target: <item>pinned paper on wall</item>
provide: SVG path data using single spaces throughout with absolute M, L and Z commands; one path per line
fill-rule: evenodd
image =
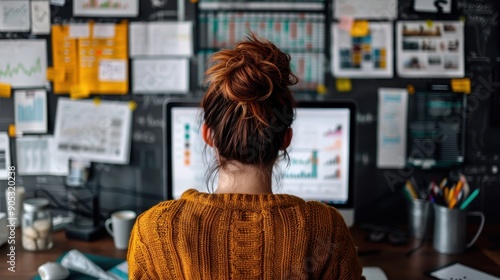
M 21 0 L 9 1 L 2 0 L 4 1 L 0 1 L 0 31 L 30 31 L 30 2 L 27 0 Z
M 93 37 L 96 38 L 114 38 L 115 36 L 115 24 L 109 23 L 95 23 L 93 26 L 93 31 L 92 29 Z
M 349 92 L 353 89 L 352 88 L 351 80 L 346 78 L 339 78 L 337 79 L 336 80 L 336 88 L 338 92 Z
M 10 157 L 10 147 L 8 134 L 4 132 L 0 132 L 0 180 L 4 180 L 8 178 L 8 174 L 9 170 L 7 169 L 11 166 Z
M 65 98 L 58 98 L 57 111 L 55 126 L 55 135 L 58 151 L 74 159 L 79 159 L 97 162 L 120 164 L 128 164 L 130 152 L 132 121 L 132 113 L 127 102 L 113 101 L 102 101 L 97 105 L 91 100 L 72 100 Z
M 354 37 L 363 37 L 369 35 L 370 29 L 370 25 L 368 21 L 364 20 L 355 20 L 350 31 L 351 36 Z
M 455 78 L 457 79 L 451 79 L 451 87 L 453 92 L 459 92 L 467 94 L 470 94 L 471 92 L 471 82 L 470 78 L 459 78 L 461 79 Z
M 102 59 L 99 63 L 99 81 L 127 82 L 127 61 L 125 60 Z
M 92 0 L 73 0 L 73 12 L 75 16 L 106 17 L 134 17 L 138 16 L 139 12 L 139 0 L 98 0 L 100 1 Z
M 75 92 L 82 92 L 82 84 L 87 90 L 87 94 L 128 94 L 128 23 L 124 22 L 117 24 L 96 24 L 91 22 L 77 27 L 75 32 L 75 25 L 52 25 L 52 39 L 54 67 L 52 73 L 54 77 L 56 73 L 64 72 L 64 81 L 54 80 L 54 94 L 64 93 L 73 92 L 72 97 L 80 98 L 81 94 L 75 94 Z M 104 29 L 97 32 L 98 37 L 95 38 L 96 25 L 100 26 Z M 71 38 L 70 33 L 74 31 L 73 37 L 85 37 L 89 31 L 87 38 Z M 114 37 L 107 37 L 114 34 Z
M 397 21 L 397 66 L 398 74 L 402 77 L 408 77 L 412 78 L 423 77 L 442 78 L 463 77 L 465 73 L 464 42 L 464 23 L 460 21 Z
M 366 21 L 356 21 L 352 29 L 348 30 L 342 29 L 339 24 L 332 24 L 332 57 L 331 64 L 332 74 L 336 77 L 364 78 L 368 77 L 383 78 L 389 78 L 393 76 L 393 30 L 392 23 L 386 22 L 369 23 Z
M 15 122 L 18 133 L 47 133 L 47 94 L 45 90 L 38 89 L 40 90 L 16 90 L 14 98 Z
M 339 23 L 338 21 L 339 27 L 342 31 L 343 30 L 350 32 L 353 27 L 354 22 L 354 18 L 353 17 L 345 16 L 341 16 L 339 19 Z
M 406 166 L 406 148 L 407 114 L 408 94 L 406 89 L 380 88 L 378 91 L 378 111 L 377 134 L 377 168 L 402 168 Z
M 62 7 L 63 6 L 66 4 L 66 0 L 50 0 L 51 4 L 51 5 L 60 6 Z
M 186 58 L 158 59 L 136 59 L 132 62 L 133 74 L 133 93 L 187 93 L 189 90 L 189 60 Z
M 375 19 L 397 19 L 398 0 L 372 0 L 368 1 L 364 0 L 334 0 L 333 6 L 334 16 L 337 19 L 343 16 L 354 17 L 352 18 Z
M 89 23 L 73 23 L 69 25 L 69 37 L 75 39 L 83 38 L 83 39 L 91 37 L 90 36 L 90 27 Z
M 10 84 L 0 83 L 0 97 L 3 98 L 10 98 L 12 90 L 11 91 L 11 86 Z
M 16 168 L 19 175 L 43 175 L 66 176 L 69 172 L 69 158 L 63 154 L 57 152 L 55 140 L 53 136 L 24 136 L 26 137 L 16 138 L 16 152 L 17 164 Z
M 193 22 L 154 22 L 146 23 L 134 22 L 130 24 L 130 57 L 157 55 L 188 56 L 188 57 L 193 55 Z
M 414 10 L 418 12 L 440 13 L 451 13 L 452 7 L 452 0 L 414 0 Z
M 0 83 L 10 84 L 14 88 L 45 87 L 46 81 L 47 58 L 46 47 L 46 41 L 42 39 L 32 39 L 30 40 L 0 40 Z
M 50 6 L 48 1 L 31 1 L 31 29 L 33 34 L 50 34 Z

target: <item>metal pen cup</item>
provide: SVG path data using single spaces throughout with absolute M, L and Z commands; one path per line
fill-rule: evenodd
M 433 214 L 430 201 L 418 199 L 414 199 L 409 202 L 408 207 L 408 220 L 409 222 L 408 227 L 410 236 L 419 239 L 424 239 L 426 232 L 430 232 L 430 228 Z
M 480 212 L 469 212 L 458 209 L 450 209 L 444 206 L 434 204 L 434 212 L 435 216 L 433 244 L 434 249 L 440 253 L 447 254 L 456 254 L 461 253 L 473 245 L 479 236 L 483 228 L 485 220 L 484 214 Z M 466 236 L 467 216 L 477 216 L 481 218 L 481 223 L 475 235 L 469 243 L 466 243 Z

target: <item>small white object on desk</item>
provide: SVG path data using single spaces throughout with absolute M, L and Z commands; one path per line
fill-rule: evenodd
M 68 270 L 63 266 L 59 263 L 53 262 L 48 262 L 44 264 L 43 264 L 38 268 L 38 272 L 42 280 L 62 280 L 67 278 L 70 274 Z
M 363 267 L 363 270 L 362 275 L 365 276 L 366 280 L 388 280 L 387 276 L 386 275 L 383 270 L 379 267 Z

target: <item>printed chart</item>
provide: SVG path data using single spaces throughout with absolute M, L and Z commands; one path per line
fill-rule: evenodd
M 17 90 L 15 93 L 15 116 L 16 132 L 25 133 L 25 132 L 32 133 L 47 133 L 47 98 L 45 90 Z
M 0 83 L 10 84 L 14 88 L 41 87 L 45 87 L 46 81 L 47 59 L 46 48 L 46 44 L 45 40 L 0 40 Z
M 91 16 L 114 17 L 136 17 L 139 12 L 139 0 L 73 0 L 73 9 L 74 15 L 79 16 Z

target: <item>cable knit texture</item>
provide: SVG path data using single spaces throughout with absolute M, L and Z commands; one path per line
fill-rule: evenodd
M 188 190 L 182 195 L 181 199 L 163 202 L 153 207 L 139 216 L 131 234 L 128 253 L 129 279 L 311 279 L 361 279 L 361 266 L 349 231 L 340 215 L 334 208 L 318 202 L 307 202 L 295 196 L 266 194 L 253 195 L 245 194 L 213 194 L 201 193 L 195 190 Z

